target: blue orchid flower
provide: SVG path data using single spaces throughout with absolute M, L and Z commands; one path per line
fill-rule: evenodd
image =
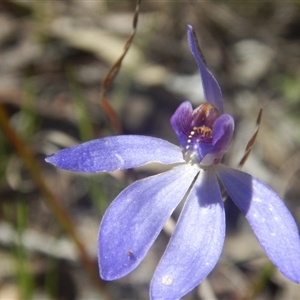
M 100 275 L 104 280 L 113 280 L 124 276 L 136 268 L 145 256 L 166 222 L 182 199 L 187 197 L 173 234 L 153 276 L 150 289 L 150 299 L 179 299 L 204 280 L 217 263 L 222 251 L 225 235 L 225 213 L 218 178 L 231 198 L 247 219 L 264 251 L 277 268 L 291 281 L 300 283 L 300 243 L 297 225 L 284 203 L 276 193 L 264 183 L 248 174 L 228 167 L 219 162 L 226 151 L 232 139 L 234 128 L 234 122 L 232 116 L 223 113 L 223 100 L 219 85 L 206 66 L 193 29 L 189 24 L 187 31 L 189 46 L 199 68 L 206 102 L 193 110 L 190 102 L 182 103 L 171 118 L 171 125 L 178 138 L 180 147 L 158 138 L 144 136 L 128 135 L 114 136 L 90 141 L 77 146 L 64 149 L 47 158 L 46 161 L 60 168 L 77 172 L 107 172 L 138 167 L 153 162 L 178 165 L 167 172 L 134 182 L 119 194 L 106 211 L 100 226 L 98 245 L 98 252 Z

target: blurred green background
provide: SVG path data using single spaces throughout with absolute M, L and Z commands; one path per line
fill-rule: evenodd
M 110 122 L 99 103 L 101 81 L 109 69 L 121 54 L 126 41 L 131 33 L 135 1 L 65 0 L 39 1 L 12 0 L 0 2 L 0 150 L 0 300 L 47 299 L 83 300 L 96 299 L 147 299 L 151 277 L 168 241 L 169 233 L 166 227 L 138 269 L 120 280 L 104 283 L 97 277 L 97 237 L 100 220 L 107 206 L 122 189 L 134 180 L 163 171 L 164 167 L 153 164 L 131 172 L 85 175 L 58 170 L 44 162 L 45 156 L 63 148 L 91 139 L 116 134 Z M 124 134 L 139 134 L 155 136 L 177 143 L 175 135 L 169 125 L 169 119 L 182 101 L 191 100 L 195 106 L 204 101 L 197 67 L 188 49 L 186 34 L 186 24 L 193 24 L 208 65 L 217 79 L 223 92 L 226 111 L 234 116 L 236 123 L 234 142 L 224 161 L 231 166 L 237 166 L 254 131 L 256 118 L 260 108 L 264 110 L 259 136 L 244 170 L 268 183 L 281 195 L 299 224 L 300 220 L 300 113 L 300 1 L 151 1 L 142 1 L 136 35 L 115 81 L 106 93 L 107 99 L 117 113 Z M 283 277 L 277 270 L 272 268 L 245 220 L 230 201 L 226 202 L 228 234 L 221 260 L 206 281 L 183 299 L 217 299 L 300 299 L 300 288 Z

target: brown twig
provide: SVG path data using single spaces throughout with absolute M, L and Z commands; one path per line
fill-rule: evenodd
M 238 163 L 238 168 L 241 169 L 242 169 L 248 158 L 253 147 L 259 131 L 260 127 L 260 125 L 262 117 L 262 109 L 260 109 L 256 122 L 256 130 L 255 132 L 249 141 L 246 147 L 244 156 L 242 158 L 239 164 Z
M 127 40 L 124 47 L 123 51 L 120 57 L 116 61 L 104 77 L 101 84 L 100 99 L 100 103 L 108 119 L 117 133 L 122 133 L 122 127 L 118 117 L 116 113 L 110 104 L 105 96 L 107 90 L 111 85 L 113 81 L 117 75 L 121 67 L 123 60 L 129 49 L 135 35 L 137 28 L 138 18 L 140 9 L 140 5 L 142 0 L 137 0 L 135 12 L 133 18 L 133 29 L 131 34 Z

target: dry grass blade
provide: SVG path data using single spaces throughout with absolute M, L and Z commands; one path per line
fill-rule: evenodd
M 249 141 L 246 147 L 245 152 L 245 153 L 238 166 L 239 169 L 242 169 L 244 165 L 247 160 L 252 149 L 258 134 L 260 127 L 261 120 L 262 116 L 262 109 L 260 109 L 256 122 L 256 128 L 255 132 Z
M 121 133 L 122 130 L 120 122 L 116 113 L 107 100 L 105 96 L 107 90 L 111 85 L 114 79 L 117 75 L 121 67 L 123 60 L 129 49 L 135 35 L 137 27 L 139 11 L 140 9 L 141 0 L 137 0 L 135 12 L 133 18 L 133 28 L 132 32 L 130 36 L 127 40 L 122 54 L 116 61 L 105 76 L 102 81 L 100 95 L 100 104 L 113 127 L 117 133 Z

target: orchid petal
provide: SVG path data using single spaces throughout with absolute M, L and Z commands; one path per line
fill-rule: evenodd
M 184 101 L 186 102 L 181 103 L 171 118 L 170 123 L 178 138 L 179 142 L 182 147 L 185 147 L 187 143 L 188 136 L 190 135 L 193 109 L 192 104 L 188 101 Z
M 187 30 L 188 37 L 188 41 L 190 49 L 198 65 L 200 72 L 202 84 L 204 92 L 205 100 L 211 103 L 223 114 L 223 102 L 221 90 L 216 80 L 207 67 L 203 56 L 199 47 L 196 35 L 192 26 L 188 24 L 188 32 Z
M 225 235 L 225 217 L 223 204 L 218 183 L 213 168 L 209 168 L 205 171 L 203 170 L 200 174 L 186 201 L 185 205 L 179 219 L 174 233 L 171 238 L 168 246 L 156 270 L 152 280 L 150 291 L 151 299 L 178 299 L 190 291 L 204 279 L 209 274 L 216 264 L 220 256 L 223 246 Z
M 64 149 L 46 158 L 46 161 L 60 168 L 72 171 L 81 172 L 106 172 L 137 167 L 152 162 L 156 162 L 164 164 L 170 164 L 184 162 L 180 148 L 162 139 L 152 137 L 131 135 L 122 135 L 93 140 L 82 144 Z
M 264 183 L 248 174 L 222 165 L 216 166 L 217 174 L 229 195 L 245 216 L 257 237 L 259 242 L 274 265 L 290 280 L 296 282 L 300 283 L 300 243 L 298 229 L 296 224 L 291 214 L 284 203 L 274 191 Z
M 213 126 L 213 135 L 212 146 L 208 154 L 206 154 L 200 164 L 204 166 L 206 165 L 210 165 L 220 160 L 224 154 L 227 150 L 232 140 L 234 129 L 234 120 L 232 116 L 228 114 L 222 114 L 215 122 Z
M 124 190 L 119 195 L 108 208 L 104 216 L 100 227 L 99 238 L 99 265 L 101 277 L 106 280 L 113 280 L 124 276 L 137 267 L 158 235 L 167 219 L 169 218 L 175 208 L 185 195 L 199 170 L 197 167 L 193 167 L 186 165 L 181 165 L 167 172 L 145 179 L 137 181 Z

